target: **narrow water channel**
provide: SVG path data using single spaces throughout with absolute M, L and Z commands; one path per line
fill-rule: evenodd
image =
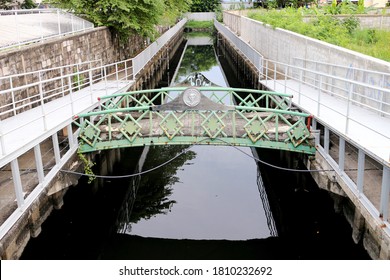
M 143 149 L 125 149 L 120 151 L 120 159 L 113 166 L 111 175 L 131 174 L 141 169 L 146 171 L 162 164 L 159 169 L 144 175 L 127 179 L 102 180 L 90 185 L 84 177 L 77 186 L 71 188 L 65 197 L 63 208 L 53 213 L 44 224 L 40 236 L 30 241 L 21 259 L 297 259 L 301 258 L 310 259 L 368 258 L 350 242 L 342 244 L 351 237 L 348 228 L 343 228 L 340 236 L 329 239 L 318 240 L 318 234 L 311 229 L 312 219 L 308 218 L 308 230 L 304 230 L 306 217 L 291 217 L 287 220 L 289 210 L 284 207 L 270 207 L 265 184 L 274 185 L 276 196 L 288 181 L 272 181 L 274 176 L 281 177 L 279 173 L 259 167 L 251 157 L 259 152 L 248 148 L 239 150 L 231 147 L 190 146 L 154 146 Z M 223 71 L 215 53 L 211 37 L 189 38 L 181 63 L 174 76 L 173 85 L 182 83 L 193 73 L 200 73 L 208 79 L 204 82 L 224 86 L 237 86 L 237 82 Z M 327 205 L 323 215 L 332 218 L 336 217 L 327 199 L 319 198 L 320 207 Z M 303 186 L 291 195 L 301 203 L 306 203 L 306 188 Z M 326 247 L 337 239 L 344 241 L 333 245 L 345 246 L 336 250 L 349 250 L 351 254 L 341 254 Z M 273 215 L 270 209 L 278 209 L 285 212 Z M 314 200 L 312 205 L 307 205 L 307 211 L 316 206 Z M 178 155 L 177 159 L 167 164 L 163 164 Z M 292 203 L 290 207 L 306 208 Z M 281 221 L 286 222 L 287 226 L 280 226 Z M 338 221 L 328 226 L 340 225 Z M 275 160 L 271 153 L 268 160 Z M 271 200 L 277 204 L 278 198 Z M 311 248 L 313 244 L 322 245 Z M 263 180 L 260 169 L 265 175 Z M 281 195 L 283 201 L 288 198 Z M 309 231 L 312 235 L 304 236 Z

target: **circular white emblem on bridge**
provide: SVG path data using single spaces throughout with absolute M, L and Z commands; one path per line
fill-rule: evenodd
M 189 88 L 185 90 L 183 94 L 183 100 L 186 105 L 190 107 L 194 107 L 198 105 L 199 104 L 201 99 L 201 95 L 200 91 L 194 88 Z

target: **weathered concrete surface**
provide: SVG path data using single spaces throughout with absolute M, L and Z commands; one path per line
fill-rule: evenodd
M 362 240 L 364 247 L 372 259 L 390 260 L 390 238 L 388 234 L 384 232 L 384 224 L 379 217 L 375 219 L 362 202 L 359 196 L 352 192 L 338 173 L 334 171 L 323 171 L 321 172 L 311 172 L 312 176 L 320 188 L 327 190 L 335 195 L 333 197 L 338 206 L 334 208 L 341 210 L 344 215 L 351 226 L 353 231 L 352 237 L 356 244 Z M 307 165 L 308 169 L 325 170 L 331 170 L 332 168 L 321 154 L 317 152 L 315 159 L 308 160 Z M 364 194 L 370 196 L 369 192 Z M 347 158 L 346 161 L 353 160 Z

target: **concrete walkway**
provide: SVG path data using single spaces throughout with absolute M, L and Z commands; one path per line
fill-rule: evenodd
M 284 92 L 293 94 L 293 100 L 294 104 L 304 111 L 314 115 L 317 119 L 333 128 L 339 133 L 346 136 L 353 141 L 361 146 L 367 151 L 378 158 L 385 165 L 389 166 L 390 156 L 390 118 L 383 117 L 376 113 L 364 108 L 351 104 L 349 110 L 349 118 L 347 121 L 347 101 L 321 92 L 320 101 L 320 106 L 318 106 L 318 90 L 307 85 L 301 85 L 300 87 L 298 82 L 293 80 L 275 80 L 264 80 L 260 83 L 277 92 Z M 346 132 L 346 126 L 348 120 L 348 129 Z
M 46 103 L 42 106 L 34 108 L 10 118 L 0 121 L 0 129 L 2 140 L 2 149 L 5 153 L 0 154 L 0 168 L 13 159 L 23 154 L 33 147 L 63 128 L 70 124 L 74 115 L 89 111 L 98 105 L 98 97 L 114 94 L 120 92 L 124 92 L 132 85 L 133 81 L 102 81 L 84 89 Z

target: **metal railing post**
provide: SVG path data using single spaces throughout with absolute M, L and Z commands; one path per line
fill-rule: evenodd
M 41 36 L 41 40 L 43 40 L 43 29 L 42 18 L 42 14 L 40 10 L 39 11 L 39 21 Z
M 379 107 L 380 115 L 383 116 L 384 116 L 383 111 L 383 105 L 385 97 L 385 94 L 382 90 L 381 92 L 381 100 L 379 102 Z M 380 87 L 385 88 L 385 76 L 383 73 L 382 80 L 382 86 Z
M 71 76 L 68 76 L 69 92 L 69 94 L 71 106 L 72 115 L 76 114 L 75 113 L 74 108 L 73 93 L 72 86 Z
M 350 83 L 348 95 L 347 104 L 346 121 L 345 133 L 347 134 L 349 129 L 349 122 L 350 108 L 352 99 L 352 95 L 353 85 L 354 84 Z
M 89 86 L 91 98 L 91 102 L 92 104 L 94 103 L 93 94 L 93 83 L 92 78 L 93 80 L 92 71 L 93 70 L 89 69 Z
M 18 45 L 19 50 L 21 47 L 21 43 L 19 31 L 18 25 L 17 12 L 16 10 L 14 13 L 15 28 L 16 30 L 16 34 Z
M 74 21 L 72 13 L 71 15 L 71 25 L 72 35 L 74 32 Z
M 338 166 L 339 164 L 339 169 L 342 171 L 344 171 L 345 165 L 345 142 L 344 138 L 340 137 L 339 140 L 339 161 Z
M 11 90 L 12 106 L 14 114 L 15 117 L 16 115 L 16 107 L 15 94 L 13 90 L 13 86 L 12 77 L 9 77 L 10 83 L 10 88 L 12 91 Z
M 20 208 L 23 206 L 24 202 L 23 188 L 21 179 L 18 161 L 18 159 L 15 159 L 11 161 L 11 165 L 12 177 L 14 184 L 14 189 L 16 197 L 18 208 Z
M 36 144 L 38 145 L 34 146 L 34 152 L 36 167 L 38 176 L 38 180 L 40 184 L 41 183 L 44 181 L 44 171 L 43 167 L 42 156 L 40 146 L 40 144 Z
M 128 78 L 127 65 L 127 59 L 125 62 L 125 79 L 127 82 Z
M 63 68 L 61 68 L 60 71 L 61 79 L 61 83 L 62 97 L 66 96 L 65 95 L 65 90 L 63 89 L 65 89 L 63 77 Z
M 117 87 L 118 89 L 119 87 L 119 78 L 118 69 L 118 65 L 116 62 L 115 67 L 116 77 Z
M 317 107 L 317 115 L 320 116 L 320 111 L 321 99 L 322 83 L 322 76 L 320 76 L 319 85 L 318 93 L 318 97 L 317 102 L 318 102 Z
M 58 8 L 57 10 L 57 17 L 58 31 L 58 35 L 62 34 L 61 33 L 61 29 L 60 18 L 60 12 Z
M 41 71 L 39 71 L 39 93 L 40 97 L 41 109 L 43 119 L 44 129 L 46 132 L 47 128 L 46 114 L 45 110 L 43 90 L 41 74 Z
M 60 151 L 59 146 L 58 136 L 56 132 L 55 134 L 52 135 L 52 140 L 54 152 L 54 155 L 56 164 L 59 164 L 61 159 Z
M 2 122 L 0 117 L 0 139 L 1 151 L 0 149 L 1 155 L 6 155 L 6 151 L 5 144 L 4 135 L 2 131 L 3 130 L 2 126 Z
M 326 154 L 328 155 L 329 153 L 329 139 L 330 141 L 329 133 L 329 129 L 326 125 L 324 129 L 324 149 Z
M 386 166 L 383 166 L 382 184 L 381 189 L 381 194 L 380 207 L 379 212 L 381 217 L 386 221 L 389 219 L 389 206 L 390 186 L 390 168 Z
M 287 93 L 287 79 L 288 67 L 286 64 L 285 68 L 285 72 L 284 87 L 284 93 Z
M 300 73 L 299 81 L 298 90 L 298 104 L 301 104 L 301 89 L 303 81 L 303 71 L 301 68 Z
M 361 149 L 359 149 L 358 154 L 358 172 L 357 177 L 358 175 L 357 182 L 357 190 L 361 193 L 363 192 L 364 180 L 364 174 L 365 158 L 365 154 L 363 150 Z

